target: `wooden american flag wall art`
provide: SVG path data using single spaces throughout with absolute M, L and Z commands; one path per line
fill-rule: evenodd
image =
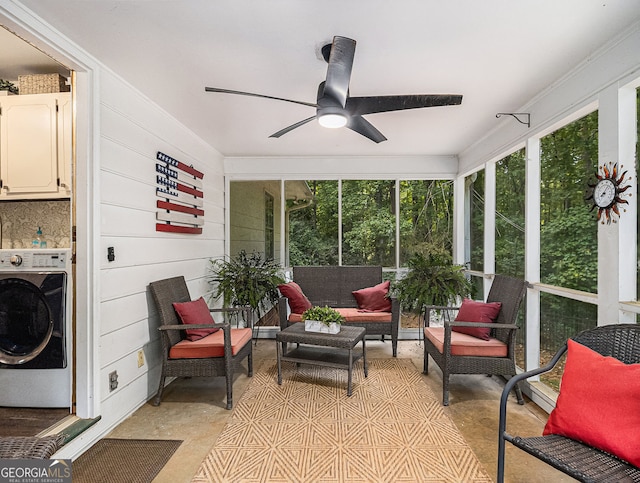
M 157 197 L 156 231 L 193 234 L 201 234 L 204 223 L 203 196 L 203 173 L 161 152 L 157 152 L 156 159 L 161 162 L 156 163 L 157 181 L 156 193 Z

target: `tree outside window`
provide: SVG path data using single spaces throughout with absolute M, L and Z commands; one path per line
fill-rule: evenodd
M 593 293 L 597 292 L 597 226 L 596 217 L 585 197 L 585 191 L 589 183 L 593 183 L 598 163 L 598 115 L 596 111 L 556 131 L 541 139 L 541 263 L 541 281 L 546 284 Z M 566 341 L 567 335 L 597 326 L 597 311 L 594 305 L 548 294 L 541 294 L 540 321 L 541 365 Z
M 343 265 L 380 265 L 384 267 L 395 267 L 395 236 L 396 230 L 395 215 L 395 180 L 344 180 L 342 184 L 342 236 L 343 240 L 342 255 Z

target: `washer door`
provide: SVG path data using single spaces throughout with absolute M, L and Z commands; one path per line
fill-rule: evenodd
M 41 353 L 51 338 L 54 324 L 49 305 L 42 291 L 35 285 L 28 281 L 16 278 L 6 278 L 0 280 L 0 363 L 14 365 L 20 365 L 33 359 Z

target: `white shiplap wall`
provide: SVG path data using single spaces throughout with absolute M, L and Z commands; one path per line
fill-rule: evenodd
M 222 156 L 149 100 L 108 70 L 100 69 L 97 140 L 98 146 L 95 173 L 98 179 L 99 234 L 97 244 L 99 268 L 91 275 L 98 290 L 99 309 L 94 320 L 78 320 L 77 324 L 89 324 L 96 337 L 97 364 L 95 386 L 99 422 L 85 433 L 62 448 L 57 457 L 74 458 L 132 413 L 156 393 L 160 372 L 160 342 L 157 327 L 159 323 L 147 286 L 151 281 L 181 275 L 185 276 L 192 298 L 208 293 L 209 288 L 206 278 L 210 258 L 222 257 L 224 250 L 224 181 Z M 155 168 L 157 151 L 161 151 L 187 164 L 191 164 L 204 173 L 205 226 L 201 235 L 172 234 L 156 232 L 156 177 Z M 114 371 L 118 372 L 118 389 L 109 392 L 108 374 Z M 115 247 L 115 262 L 107 261 L 107 247 Z M 144 350 L 145 365 L 138 367 L 138 350 Z
M 222 256 L 224 248 L 224 185 L 222 156 L 165 113 L 111 73 L 102 71 L 100 85 L 100 216 L 101 220 L 99 285 L 100 289 L 100 371 L 99 382 L 102 418 L 107 425 L 125 417 L 155 393 L 160 369 L 160 346 L 157 329 L 158 321 L 147 288 L 150 281 L 173 276 L 184 275 L 193 298 L 207 292 L 206 272 L 209 258 Z M 187 164 L 192 165 L 204 173 L 205 226 L 202 235 L 167 234 L 155 232 L 156 190 L 155 156 L 157 151 L 161 151 Z M 119 389 L 109 392 L 108 376 L 113 370 L 118 372 Z M 138 369 L 137 352 L 142 349 L 145 354 L 145 365 Z M 115 262 L 107 261 L 107 247 L 115 247 Z

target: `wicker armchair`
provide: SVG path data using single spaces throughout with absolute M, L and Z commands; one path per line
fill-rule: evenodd
M 65 437 L 61 434 L 56 434 L 51 436 L 39 437 L 16 436 L 0 437 L 0 459 L 50 459 L 53 454 L 65 443 Z
M 640 469 L 604 452 L 569 438 L 554 434 L 542 436 L 530 437 L 512 436 L 506 432 L 506 402 L 510 389 L 520 381 L 552 370 L 567 350 L 566 342 L 546 366 L 519 374 L 511 379 L 504 388 L 500 403 L 498 460 L 497 479 L 498 483 L 504 482 L 505 456 L 505 440 L 559 470 L 582 482 L 640 482 Z M 603 326 L 581 332 L 571 339 L 605 356 L 611 356 L 627 364 L 640 363 L 640 324 L 620 324 Z M 616 401 L 612 399 L 611 404 L 615 407 Z
M 253 375 L 253 366 L 251 337 L 236 346 L 236 335 L 248 329 L 233 329 L 229 323 L 222 323 L 203 325 L 185 325 L 181 323 L 173 307 L 173 302 L 187 302 L 191 300 L 184 277 L 180 276 L 149 283 L 149 287 L 159 314 L 161 325 L 159 329 L 161 333 L 162 347 L 162 370 L 158 390 L 154 402 L 155 407 L 160 405 L 166 377 L 222 376 L 226 377 L 227 409 L 232 409 L 232 388 L 234 372 L 244 358 L 247 358 L 249 378 Z M 185 339 L 185 329 L 193 329 L 214 328 L 219 327 L 223 332 L 224 355 L 220 357 L 195 358 L 170 358 L 170 352 L 171 348 Z M 242 313 L 245 322 L 249 324 L 248 331 L 252 331 L 250 312 L 250 308 L 246 307 L 233 308 L 210 309 L 211 312 Z
M 445 317 L 451 319 L 451 312 L 457 311 L 460 307 L 427 306 L 425 315 L 424 342 L 424 373 L 428 374 L 429 355 L 442 371 L 443 387 L 443 406 L 449 405 L 449 377 L 453 374 L 474 374 L 499 375 L 508 378 L 516 374 L 515 353 L 516 318 L 528 284 L 523 280 L 501 275 L 495 275 L 486 302 L 501 302 L 502 306 L 495 323 L 476 323 L 445 320 L 444 328 L 430 327 L 431 310 L 441 310 Z M 491 329 L 491 341 L 485 341 L 468 336 L 474 341 L 474 355 L 455 355 L 465 341 L 459 339 L 459 334 L 451 331 L 453 326 L 482 327 Z M 491 345 L 506 345 L 506 356 L 482 355 L 486 345 L 488 355 L 493 353 Z M 515 391 L 519 404 L 524 404 L 520 387 L 516 384 Z M 436 339 L 441 342 L 435 344 Z

